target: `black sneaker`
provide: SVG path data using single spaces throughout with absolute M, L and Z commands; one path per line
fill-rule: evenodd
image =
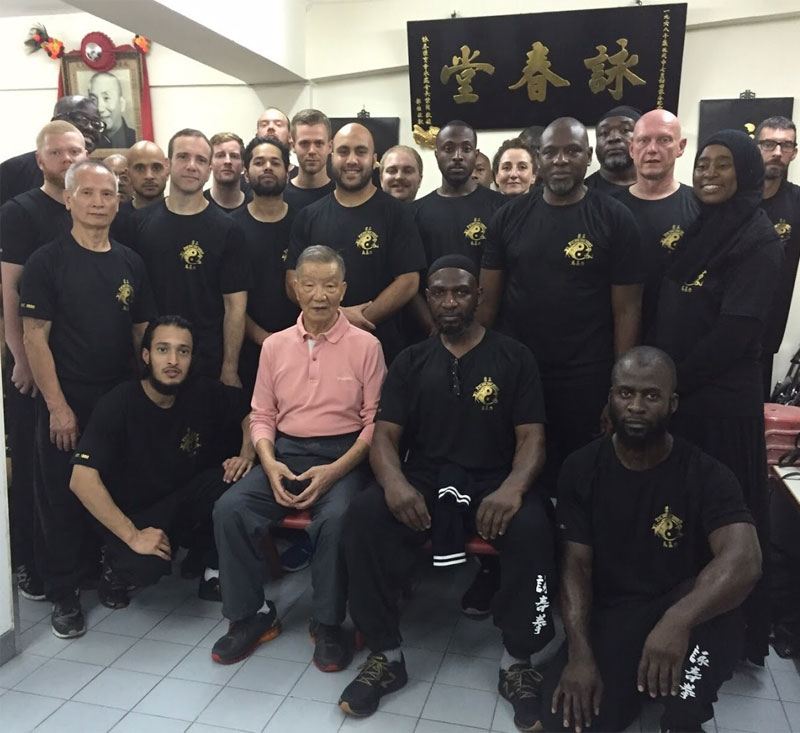
M 359 717 L 369 716 L 376 711 L 381 697 L 404 687 L 408 680 L 403 655 L 398 662 L 389 662 L 383 653 L 372 653 L 361 666 L 358 676 L 344 689 L 339 701 L 339 706 L 345 713 Z
M 309 631 L 311 638 L 315 645 L 312 661 L 317 668 L 324 672 L 334 672 L 339 671 L 347 667 L 352 659 L 353 651 L 353 639 L 339 626 L 324 625 L 312 619 L 309 625 Z
M 543 677 L 530 663 L 518 663 L 510 666 L 508 670 L 500 669 L 498 689 L 501 696 L 511 703 L 514 711 L 514 723 L 519 730 L 526 731 L 543 730 L 540 722 L 540 689 Z
M 97 587 L 98 597 L 101 604 L 106 607 L 115 610 L 126 608 L 130 602 L 127 585 L 119 581 L 114 575 L 112 570 L 108 565 L 104 565 L 102 574 Z
M 45 600 L 46 596 L 44 591 L 43 582 L 40 577 L 33 568 L 21 563 L 16 569 L 16 578 L 18 590 L 21 595 L 28 600 L 37 601 Z
M 209 601 L 222 602 L 221 590 L 219 577 L 213 577 L 207 580 L 203 577 L 201 577 L 198 590 L 198 598 Z
M 268 600 L 269 613 L 265 614 L 260 612 L 240 621 L 230 623 L 228 632 L 217 640 L 212 649 L 211 657 L 214 661 L 221 664 L 231 664 L 246 658 L 260 645 L 277 637 L 280 633 L 281 627 L 274 604 Z
M 480 569 L 472 583 L 462 597 L 461 604 L 462 612 L 471 619 L 479 619 L 487 617 L 491 614 L 492 602 L 500 584 L 499 562 L 493 557 L 482 560 Z
M 180 568 L 180 574 L 183 579 L 192 579 L 202 577 L 206 564 L 204 558 L 204 553 L 190 548 L 181 563 Z
M 79 591 L 75 589 L 74 593 L 54 603 L 51 618 L 52 633 L 59 638 L 65 639 L 78 637 L 84 635 L 86 631 L 85 622 L 80 603 Z

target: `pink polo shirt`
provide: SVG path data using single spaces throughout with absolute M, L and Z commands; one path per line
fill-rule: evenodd
M 334 436 L 360 431 L 359 439 L 369 444 L 374 430 L 374 419 L 386 368 L 380 343 L 374 336 L 352 325 L 340 309 L 337 321 L 328 331 L 319 335 L 313 348 L 309 349 L 310 334 L 304 328 L 301 314 L 296 324 L 267 338 L 263 343 L 252 401 L 250 431 L 253 444 L 264 438 L 274 443 L 277 431 L 296 437 Z

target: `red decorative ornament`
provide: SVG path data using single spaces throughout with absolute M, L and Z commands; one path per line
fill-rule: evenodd
M 57 39 L 50 38 L 50 39 L 43 43 L 41 47 L 48 53 L 51 59 L 56 60 L 62 57 L 64 52 L 64 46 L 63 42 Z
M 24 43 L 28 53 L 34 53 L 42 48 L 52 59 L 56 60 L 62 56 L 64 52 L 64 44 L 60 40 L 50 37 L 45 28 L 42 24 L 37 24 L 30 30 L 28 39 Z
M 115 46 L 111 39 L 105 34 L 98 32 L 93 32 L 86 35 L 82 40 L 80 51 L 81 59 L 87 66 L 95 71 L 107 71 L 114 67 L 116 61 Z
M 139 49 L 142 54 L 148 53 L 150 49 L 151 41 L 147 38 L 138 34 L 134 36 L 133 45 Z

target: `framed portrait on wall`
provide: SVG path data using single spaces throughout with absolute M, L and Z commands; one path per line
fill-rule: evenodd
M 79 54 L 67 54 L 62 59 L 63 90 L 65 95 L 79 94 L 90 97 L 96 102 L 102 120 L 105 125 L 96 154 L 105 157 L 113 153 L 124 152 L 136 142 L 142 139 L 142 98 L 143 78 L 141 56 L 137 50 L 126 51 L 116 50 L 115 63 L 110 69 L 100 71 L 89 68 Z

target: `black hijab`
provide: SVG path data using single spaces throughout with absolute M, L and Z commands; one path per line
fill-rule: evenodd
M 710 269 L 718 273 L 726 268 L 734 261 L 744 257 L 763 242 L 763 238 L 752 236 L 752 223 L 769 226 L 769 222 L 757 222 L 762 213 L 760 206 L 763 196 L 764 168 L 762 156 L 755 142 L 745 132 L 737 130 L 724 130 L 712 135 L 699 146 L 694 162 L 695 168 L 703 151 L 710 145 L 720 145 L 726 147 L 732 154 L 738 188 L 731 198 L 719 204 L 700 204 L 700 213 L 696 221 L 688 228 L 667 276 L 677 282 L 688 282 L 694 279 L 704 270 Z

